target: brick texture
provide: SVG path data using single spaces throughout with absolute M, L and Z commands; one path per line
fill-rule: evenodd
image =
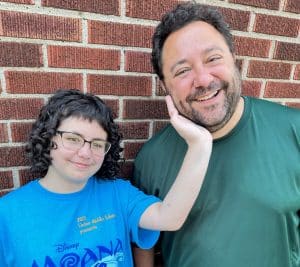
M 264 96 L 264 97 L 277 98 L 300 98 L 300 86 L 299 82 L 298 84 L 278 82 L 267 82 L 265 91 Z
M 153 27 L 147 26 L 136 25 L 128 24 L 124 24 L 108 22 L 93 21 L 89 21 L 89 43 L 95 43 L 111 45 L 117 45 L 139 47 L 144 47 L 151 48 L 151 39 L 153 32 Z
M 48 63 L 50 67 L 71 68 L 96 69 L 119 70 L 120 64 L 120 52 L 115 50 L 96 49 L 79 47 L 48 46 Z
M 296 66 L 294 76 L 294 80 L 300 80 L 300 64 Z
M 0 98 L 0 120 L 19 119 L 31 119 L 36 118 L 43 103 L 44 102 L 40 99 L 6 99 L 2 98 L 1 100 Z
M 6 167 L 19 166 L 23 166 L 28 165 L 28 161 L 26 160 L 24 147 L 0 147 L 0 167 Z
M 277 35 L 292 37 L 297 37 L 299 29 L 300 24 L 300 20 L 276 16 L 269 16 L 264 14 L 257 14 L 256 17 L 254 27 L 254 31 L 257 32 L 266 34 Z
M 242 84 L 242 94 L 247 96 L 258 97 L 259 97 L 261 90 L 262 83 L 257 81 L 243 81 Z
M 229 25 L 231 29 L 236 30 L 243 31 L 247 31 L 250 19 L 250 12 L 246 11 L 237 10 L 226 8 L 216 8 L 223 14 L 224 18 Z
M 5 123 L 0 123 L 0 143 L 8 142 L 8 131 L 7 124 Z
M 276 45 L 274 57 L 276 59 L 285 60 L 296 61 L 300 61 L 300 44 L 283 42 L 277 42 Z
M 118 124 L 120 128 L 121 129 L 119 129 L 123 136 L 123 139 L 145 139 L 149 138 L 149 122 L 123 122 Z
M 135 159 L 136 156 L 138 152 L 144 143 L 145 142 L 124 142 L 124 156 L 125 160 L 134 159 Z
M 9 42 L 5 43 L 4 42 L 0 43 L 0 66 L 13 67 L 40 67 L 43 65 L 42 60 L 42 54 L 41 47 L 40 45 L 25 43 L 17 43 Z
M 285 5 L 284 10 L 287 11 L 297 13 L 299 14 L 300 12 L 300 1 L 296 0 L 286 0 L 285 3 Z
M 292 103 L 288 102 L 286 104 L 287 106 L 300 109 L 300 103 L 296 103 L 290 102 Z
M 24 185 L 31 181 L 32 181 L 38 178 L 39 178 L 43 177 L 38 173 L 31 172 L 29 169 L 19 170 L 19 175 L 20 185 Z
M 15 123 L 11 123 L 11 129 L 12 141 L 15 142 L 27 142 L 28 140 L 29 134 L 31 130 L 32 126 L 32 123 L 30 122 L 13 122 Z
M 279 8 L 280 0 L 229 0 L 230 3 L 234 3 L 246 5 L 252 6 L 269 9 L 278 10 Z M 293 1 L 295 0 L 291 0 Z
M 14 184 L 13 183 L 13 179 L 12 172 L 10 171 L 3 171 L 5 172 L 0 172 L 0 190 L 11 188 L 13 188 Z
M 97 13 L 109 15 L 120 15 L 119 6 L 119 0 L 83 0 L 79 1 L 69 0 L 42 0 L 42 6 L 54 7 L 58 8 L 75 10 L 89 12 L 93 13 Z
M 141 96 L 151 96 L 151 86 L 152 82 L 150 77 L 146 77 L 124 76 L 100 75 L 88 75 L 88 90 L 94 94 L 113 95 Z
M 123 115 L 125 119 L 159 119 L 164 118 L 164 119 L 168 118 L 168 115 L 166 105 L 164 101 L 146 100 L 125 100 L 124 102 L 124 106 Z
M 78 19 L 69 18 L 26 13 L 5 11 L 1 11 L 0 14 L 0 36 L 23 37 L 36 39 L 50 39 L 54 40 L 77 41 L 81 41 L 81 25 Z
M 249 77 L 262 78 L 283 79 L 289 79 L 292 65 L 287 63 L 277 62 L 256 61 L 250 61 L 247 76 Z
M 177 4 L 182 1 L 172 0 L 159 1 L 161 0 L 146 1 L 128 0 L 126 2 L 126 16 L 131 17 L 147 19 L 160 20 L 160 19 L 165 12 L 171 9 L 177 5 Z
M 34 4 L 34 0 L 3 0 L 0 2 L 8 2 L 20 4 Z
M 7 91 L 11 93 L 17 93 L 21 94 L 30 93 L 34 93 L 47 94 L 52 93 L 58 89 L 62 88 L 67 89 L 82 89 L 82 74 L 66 73 L 62 73 L 32 72 L 10 71 L 6 71 L 5 75 L 7 83 Z
M 268 40 L 245 37 L 235 36 L 234 38 L 236 54 L 238 55 L 245 56 L 260 57 L 264 58 L 268 57 L 271 44 L 272 43 Z
M 168 124 L 169 124 L 169 121 L 155 121 L 153 125 L 153 134 L 157 133 L 158 132 L 162 129 Z
M 151 63 L 151 54 L 149 53 L 140 52 L 132 51 L 126 51 L 125 56 L 125 71 L 132 72 L 141 72 L 152 73 L 153 71 L 153 69 Z

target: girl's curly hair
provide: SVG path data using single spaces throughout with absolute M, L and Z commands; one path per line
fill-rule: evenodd
M 96 120 L 102 128 L 107 132 L 107 141 L 111 143 L 111 147 L 105 156 L 105 158 L 101 167 L 94 176 L 100 179 L 114 179 L 119 174 L 120 168 L 119 159 L 120 161 L 120 153 L 123 149 L 120 147 L 121 135 L 118 131 L 118 126 L 114 121 L 112 111 L 101 99 L 94 95 L 87 93 L 85 94 L 78 90 L 72 89 L 67 90 L 58 90 L 41 109 L 38 117 L 33 126 L 29 137 L 29 141 L 26 150 L 28 156 L 31 161 L 31 170 L 38 173 L 43 176 L 47 173 L 48 169 L 51 164 L 50 150 L 55 148 L 52 139 L 61 123 L 65 118 L 74 117 L 86 119 L 90 121 Z

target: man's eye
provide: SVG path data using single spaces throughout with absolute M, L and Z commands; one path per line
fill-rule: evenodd
M 223 57 L 219 56 L 212 56 L 214 57 L 210 57 L 208 60 L 208 62 L 215 62 L 221 59 Z
M 176 77 L 182 75 L 186 73 L 190 70 L 189 68 L 185 68 L 185 69 L 178 70 L 175 74 L 174 76 Z

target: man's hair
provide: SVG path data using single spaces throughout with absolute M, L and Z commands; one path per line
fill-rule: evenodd
M 94 95 L 88 93 L 84 94 L 78 90 L 68 89 L 70 90 L 58 90 L 41 109 L 38 117 L 34 124 L 33 124 L 26 150 L 28 156 L 31 162 L 31 170 L 42 175 L 46 174 L 51 163 L 50 150 L 52 149 L 56 149 L 56 145 L 52 141 L 53 136 L 55 136 L 62 121 L 70 117 L 81 118 L 90 121 L 96 121 L 104 129 L 107 134 L 107 141 L 111 143 L 111 148 L 105 156 L 105 158 L 101 167 L 95 175 L 98 178 L 105 178 L 112 179 L 116 177 L 120 169 L 119 162 L 121 149 L 120 144 L 121 136 L 118 132 L 118 128 L 113 120 L 113 116 L 110 109 L 101 99 Z
M 207 23 L 213 26 L 224 38 L 231 52 L 234 53 L 234 47 L 231 33 L 228 24 L 224 20 L 221 14 L 217 10 L 210 7 L 192 2 L 185 2 L 187 3 L 178 4 L 174 9 L 167 13 L 163 16 L 161 21 L 156 28 L 152 40 L 152 64 L 155 72 L 159 77 L 162 82 L 164 78 L 162 70 L 162 61 L 161 61 L 163 45 L 170 34 L 182 28 L 190 23 L 197 21 L 202 21 Z

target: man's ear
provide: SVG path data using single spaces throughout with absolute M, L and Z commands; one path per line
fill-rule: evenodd
M 166 96 L 167 95 L 169 94 L 164 82 L 161 80 L 159 80 L 159 84 Z

